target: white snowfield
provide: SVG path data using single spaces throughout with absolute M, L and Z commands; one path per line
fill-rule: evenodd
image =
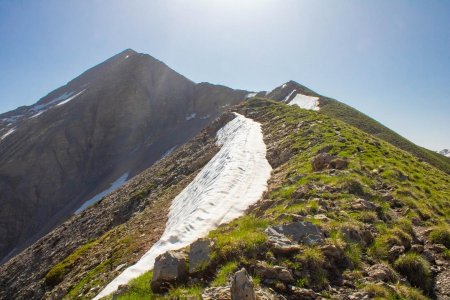
M 60 106 L 65 104 L 74 99 L 85 92 L 86 90 L 87 89 L 83 90 L 76 94 L 57 104 L 56 106 Z
M 308 96 L 298 93 L 297 93 L 295 97 L 289 102 L 289 105 L 297 105 L 301 108 L 305 109 L 318 111 L 319 109 L 319 97 L 314 97 Z
M 282 101 L 290 105 L 296 105 L 303 109 L 319 111 L 319 97 L 316 97 L 304 95 L 299 93 L 295 90 L 294 90 Z M 294 97 L 290 102 L 289 98 L 295 93 L 296 93 Z M 289 101 L 288 103 L 286 102 Z
M 128 268 L 103 289 L 94 299 L 99 299 L 112 293 L 117 289 L 119 285 L 124 284 L 153 268 L 155 258 L 169 250 L 175 250 L 185 247 L 199 238 L 204 236 L 221 224 L 226 223 L 242 215 L 249 206 L 259 200 L 266 188 L 272 169 L 266 158 L 266 147 L 264 143 L 260 124 L 237 113 L 235 118 L 217 132 L 217 144 L 222 147 L 217 154 L 213 157 L 194 179 L 172 202 L 165 230 L 159 241 L 134 265 Z

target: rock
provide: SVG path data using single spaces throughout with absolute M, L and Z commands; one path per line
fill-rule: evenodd
M 171 288 L 173 285 L 186 282 L 188 277 L 188 272 L 186 258 L 185 254 L 181 252 L 169 251 L 157 257 L 155 261 L 153 276 L 151 283 L 151 289 L 155 292 L 164 292 Z
M 291 272 L 286 268 L 279 266 L 270 266 L 265 262 L 258 261 L 255 266 L 254 268 L 254 272 L 255 274 L 263 279 L 267 279 L 278 280 L 285 282 L 290 283 L 294 282 L 295 280 Z
M 190 245 L 189 258 L 189 273 L 193 273 L 199 270 L 203 266 L 209 262 L 211 250 L 213 243 L 210 239 L 201 238 L 196 241 Z
M 415 244 L 411 246 L 411 251 L 415 252 L 420 254 L 421 253 L 424 251 L 424 246 L 420 244 Z
M 347 242 L 354 242 L 359 243 L 364 242 L 360 231 L 358 227 L 348 225 L 341 228 L 341 232 L 343 235 L 343 236 Z
M 288 299 L 301 300 L 311 300 L 318 299 L 320 295 L 314 292 L 313 290 L 309 289 L 292 286 L 290 286 L 290 291 L 292 295 L 293 296 Z
M 404 246 L 394 245 L 388 252 L 388 258 L 391 262 L 392 261 L 396 260 L 399 256 L 405 252 L 405 248 Z
M 312 163 L 312 167 L 314 172 L 326 170 L 324 169 L 337 169 L 341 170 L 346 168 L 348 165 L 348 161 L 344 159 L 325 153 L 321 153 L 319 154 L 313 158 Z
M 340 170 L 345 169 L 348 165 L 348 161 L 345 160 L 340 158 L 336 158 L 330 162 L 330 165 L 332 169 L 336 169 Z
M 367 271 L 369 278 L 373 280 L 374 281 L 382 281 L 387 283 L 390 282 L 395 283 L 398 279 L 394 271 L 386 265 L 381 263 L 380 264 L 376 264 L 371 266 Z
M 240 269 L 242 270 L 236 272 L 233 276 L 231 284 L 231 300 L 256 300 L 255 292 L 254 290 L 253 283 L 245 268 Z
M 348 268 L 352 269 L 354 267 L 353 265 L 346 256 L 344 250 L 340 247 L 331 244 L 327 244 L 320 247 L 320 249 L 325 257 L 325 267 L 329 270 L 338 270 L 338 269 L 342 270 Z
M 318 214 L 313 216 L 314 218 L 315 219 L 326 223 L 330 221 L 330 217 L 329 219 L 326 215 L 322 214 Z
M 326 153 L 321 153 L 313 158 L 312 163 L 312 168 L 314 172 L 321 171 L 328 168 L 328 167 L 333 158 L 334 157 Z
M 351 208 L 355 210 L 376 210 L 377 208 L 377 206 L 369 201 L 361 198 L 359 199 L 358 199 L 352 204 Z
M 218 287 L 210 287 L 203 290 L 202 295 L 202 300 L 231 300 L 230 287 L 231 286 L 222 286 Z
M 270 246 L 273 253 L 278 254 L 286 254 L 294 252 L 296 252 L 300 249 L 300 245 L 296 244 L 298 243 L 293 242 L 289 239 L 283 234 L 276 231 L 273 227 L 269 226 L 265 231 L 268 237 L 268 243 Z
M 305 197 L 308 191 L 308 188 L 305 186 L 301 186 L 298 188 L 292 193 L 291 197 L 294 199 L 301 199 Z
M 123 294 L 129 290 L 129 285 L 125 284 L 121 285 L 119 285 L 117 289 L 113 294 L 112 296 L 112 300 L 116 300 L 120 297 L 119 296 Z
M 305 222 L 296 222 L 273 227 L 276 231 L 285 235 L 286 236 L 290 237 L 295 241 L 307 244 L 316 244 L 322 242 L 324 238 L 323 232 L 316 226 L 309 222 L 303 221 Z

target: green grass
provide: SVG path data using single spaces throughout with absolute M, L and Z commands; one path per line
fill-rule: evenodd
M 448 226 L 442 225 L 444 226 L 434 228 L 430 234 L 430 239 L 432 243 L 438 244 L 442 244 L 448 248 L 449 250 L 450 248 L 450 230 Z
M 98 244 L 93 241 L 87 243 L 76 250 L 70 255 L 62 261 L 54 266 L 44 277 L 44 283 L 48 286 L 54 286 L 61 282 L 66 274 L 71 271 L 71 270 L 78 261 L 83 258 L 84 254 L 95 245 Z
M 232 273 L 237 270 L 239 264 L 235 261 L 231 261 L 229 262 L 228 262 L 224 265 L 218 270 L 215 278 L 212 282 L 212 286 L 218 286 L 225 285 L 227 284 Z
M 209 237 L 215 240 L 216 245 L 213 250 L 212 259 L 222 259 L 231 258 L 242 255 L 246 252 L 253 252 L 266 243 L 267 237 L 263 231 L 268 225 L 268 221 L 249 215 L 240 218 L 232 222 L 226 226 L 222 226 L 210 233 Z
M 450 159 L 442 155 L 416 145 L 373 119 L 349 106 L 330 98 L 322 97 L 321 107 L 320 112 L 343 121 L 365 132 L 382 139 L 401 149 L 402 149 L 427 162 L 447 173 L 450 173 Z
M 409 253 L 404 255 L 397 259 L 394 265 L 395 269 L 401 274 L 405 276 L 411 284 L 412 286 L 420 288 L 425 291 L 429 291 L 431 284 L 431 275 L 429 263 L 421 256 L 415 253 Z

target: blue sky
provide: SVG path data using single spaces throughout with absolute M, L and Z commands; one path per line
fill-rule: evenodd
M 434 150 L 450 147 L 450 1 L 380 1 L 221 0 L 87 1 L 26 1 L 0 0 L 0 112 L 8 111 L 18 106 L 31 104 L 94 65 L 127 48 L 149 54 L 161 60 L 180 73 L 197 82 L 207 81 L 250 90 L 267 90 L 292 79 L 320 93 L 337 99 L 362 111 L 416 143 Z

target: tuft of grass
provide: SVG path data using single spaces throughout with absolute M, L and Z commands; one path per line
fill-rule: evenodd
M 440 226 L 442 227 L 437 227 L 432 230 L 430 234 L 430 239 L 432 243 L 437 244 L 441 244 L 445 245 L 449 250 L 450 248 L 450 229 L 446 226 Z
M 228 262 L 224 265 L 218 270 L 215 278 L 212 283 L 212 286 L 221 286 L 227 284 L 230 276 L 238 267 L 238 263 L 235 261 L 231 261 L 229 262 Z
M 209 237 L 215 240 L 216 245 L 213 250 L 212 257 L 214 259 L 223 259 L 235 257 L 236 255 L 240 255 L 257 250 L 266 242 L 267 238 L 266 234 L 263 232 L 269 224 L 267 220 L 257 218 L 251 215 L 247 215 L 232 222 L 226 226 L 220 227 L 209 234 Z
M 420 288 L 425 291 L 429 291 L 431 284 L 431 276 L 429 263 L 421 256 L 415 253 L 407 253 L 396 260 L 394 264 L 395 269 L 401 274 L 405 276 L 411 284 L 412 286 Z
M 44 282 L 47 286 L 51 286 L 51 287 L 55 286 L 62 281 L 65 275 L 68 274 L 75 265 L 83 256 L 87 251 L 97 244 L 97 241 L 92 241 L 83 245 L 76 250 L 62 261 L 54 266 L 44 277 Z
M 155 297 L 150 287 L 150 282 L 153 276 L 153 272 L 149 271 L 134 279 L 129 283 L 129 289 L 123 294 L 118 296 L 116 300 L 128 300 L 149 299 L 154 299 Z

